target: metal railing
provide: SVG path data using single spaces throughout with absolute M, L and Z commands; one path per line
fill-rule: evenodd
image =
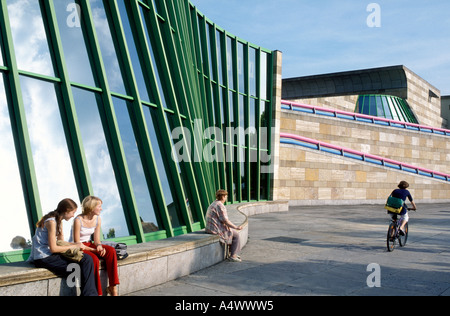
M 350 112 L 314 106 L 282 100 L 281 103 L 281 108 L 283 109 L 303 112 L 332 117 L 345 119 L 367 123 L 370 123 L 385 126 L 430 133 L 439 135 L 450 136 L 450 130 L 440 128 L 436 128 L 418 124 L 391 120 L 385 118 Z
M 357 151 L 347 148 L 334 145 L 324 142 L 292 134 L 284 133 L 280 133 L 280 142 L 284 144 L 288 144 L 300 146 L 325 152 L 335 154 L 340 156 L 354 159 L 378 165 L 412 173 L 445 181 L 450 183 L 450 175 L 419 167 L 409 164 L 378 156 Z

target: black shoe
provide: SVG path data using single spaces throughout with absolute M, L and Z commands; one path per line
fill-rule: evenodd
M 399 232 L 399 233 L 401 236 L 405 236 L 405 232 L 404 231 L 400 229 Z

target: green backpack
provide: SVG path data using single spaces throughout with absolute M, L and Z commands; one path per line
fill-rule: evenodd
M 387 201 L 385 207 L 389 212 L 397 214 L 400 214 L 403 208 L 404 201 L 402 199 L 390 196 Z

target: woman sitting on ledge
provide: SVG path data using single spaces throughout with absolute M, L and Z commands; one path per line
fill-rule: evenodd
M 209 207 L 206 216 L 206 233 L 220 236 L 220 241 L 226 245 L 230 245 L 230 251 L 231 255 L 230 260 L 234 262 L 242 262 L 238 254 L 240 251 L 240 242 L 238 230 L 242 230 L 242 226 L 237 226 L 230 222 L 228 218 L 227 211 L 224 205 L 228 196 L 228 192 L 224 190 L 218 190 L 216 193 L 216 200 Z
M 80 251 L 80 247 L 74 244 L 62 246 L 58 245 L 58 241 L 64 241 L 62 225 L 62 220 L 70 220 L 76 212 L 78 207 L 76 203 L 70 199 L 64 199 L 58 205 L 56 210 L 45 215 L 37 224 L 37 229 L 32 241 L 31 253 L 28 261 L 33 262 L 37 268 L 46 268 L 57 275 L 65 277 L 70 274 L 71 268 L 68 272 L 68 266 L 73 262 L 62 255 L 68 251 Z M 79 262 L 77 263 L 81 269 L 81 296 L 97 296 L 98 294 L 95 284 L 94 266 L 92 258 L 88 256 L 83 256 Z

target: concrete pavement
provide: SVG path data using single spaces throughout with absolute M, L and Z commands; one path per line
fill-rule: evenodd
M 403 248 L 398 247 L 390 254 L 386 249 L 386 236 L 389 220 L 382 206 L 365 205 L 355 206 L 311 206 L 291 207 L 289 212 L 258 215 L 249 218 L 249 240 L 241 255 L 243 263 L 224 262 L 185 277 L 157 286 L 130 294 L 136 296 L 288 296 L 296 295 L 367 296 L 389 295 L 406 296 L 424 295 L 435 296 L 450 296 L 450 204 L 421 204 L 417 201 L 419 210 L 410 214 L 410 233 L 407 246 Z

